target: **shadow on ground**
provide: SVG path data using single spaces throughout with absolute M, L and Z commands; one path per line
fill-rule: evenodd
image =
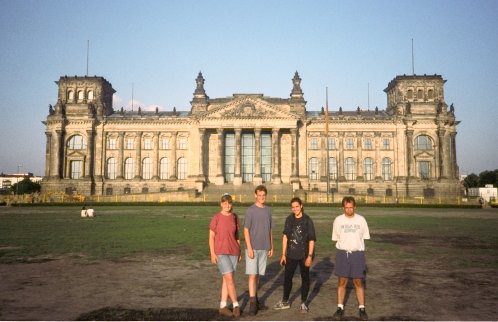
M 142 309 L 144 310 L 131 309 L 120 307 L 106 307 L 97 310 L 82 314 L 76 319 L 80 321 L 126 321 L 173 321 L 190 321 L 213 320 L 230 320 L 219 315 L 217 310 L 213 309 L 202 309 L 180 308 L 166 308 L 162 309 L 156 308 Z

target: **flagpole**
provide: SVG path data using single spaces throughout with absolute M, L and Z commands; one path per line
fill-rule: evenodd
M 327 152 L 326 168 L 327 184 L 327 194 L 326 192 L 327 198 L 327 202 L 329 202 L 330 184 L 330 176 L 329 161 L 330 157 L 329 152 L 330 152 L 329 147 L 329 126 L 328 105 L 328 85 L 326 88 L 326 98 L 325 119 L 325 133 Z

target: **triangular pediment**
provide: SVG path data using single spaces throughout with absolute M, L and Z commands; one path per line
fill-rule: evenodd
M 434 152 L 431 150 L 422 150 L 424 151 L 414 153 L 414 157 L 417 158 L 433 158 L 434 156 Z
M 298 116 L 288 111 L 289 109 L 286 105 L 276 104 L 272 104 L 259 97 L 249 96 L 243 96 L 241 97 L 235 97 L 232 101 L 215 106 L 200 117 L 202 119 L 297 119 Z
M 67 153 L 68 158 L 69 157 L 84 157 L 85 155 L 84 153 L 79 150 L 74 150 Z

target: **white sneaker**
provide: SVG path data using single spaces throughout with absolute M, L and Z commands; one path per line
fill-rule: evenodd
M 280 301 L 276 304 L 275 304 L 273 308 L 276 310 L 288 309 L 290 308 L 290 304 L 286 301 L 280 300 L 282 301 Z
M 305 303 L 301 303 L 300 309 L 301 313 L 308 313 L 309 309 Z

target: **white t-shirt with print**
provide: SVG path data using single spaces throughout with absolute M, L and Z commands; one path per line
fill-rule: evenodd
M 365 246 L 364 239 L 370 239 L 369 231 L 367 223 L 363 216 L 355 213 L 353 217 L 350 218 L 343 214 L 335 218 L 333 225 L 332 238 L 333 241 L 337 241 L 336 248 L 347 251 L 365 251 Z

